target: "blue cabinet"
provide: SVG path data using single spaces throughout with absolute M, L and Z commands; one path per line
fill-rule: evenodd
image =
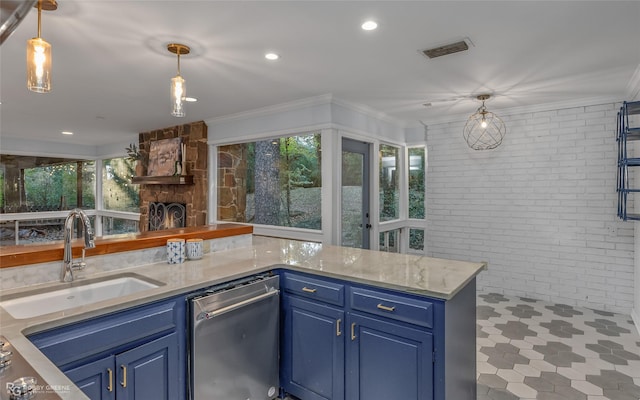
M 400 399 L 425 400 L 476 399 L 475 320 L 475 280 L 473 279 L 451 299 L 447 301 L 335 279 L 282 271 L 284 292 L 282 306 L 283 324 L 282 328 L 281 381 L 283 390 L 303 400 L 377 400 Z
M 92 400 L 104 400 L 115 399 L 115 377 L 114 373 L 115 369 L 114 356 L 109 356 L 68 370 L 63 372 Z
M 283 332 L 281 351 L 282 364 L 281 369 L 281 384 L 285 391 L 293 395 L 306 400 L 344 400 L 344 311 L 336 307 L 291 296 L 284 295 L 282 300 Z
M 350 332 L 350 336 L 346 360 L 348 374 L 346 387 L 347 391 L 346 398 L 350 400 L 379 400 L 398 399 L 429 400 L 433 399 L 433 338 L 430 332 L 405 326 L 395 323 L 384 321 L 380 318 L 373 318 L 350 312 L 347 320 Z
M 43 332 L 34 335 L 28 338 L 46 355 L 92 400 L 141 400 L 152 399 L 180 400 L 186 398 L 186 346 L 185 335 L 186 325 L 185 302 L 183 297 L 178 297 Z
M 281 385 L 284 391 L 305 400 L 344 400 L 345 396 L 344 385 L 345 381 L 344 366 L 345 343 L 344 336 L 345 312 L 343 308 L 345 299 L 345 287 L 343 283 L 338 283 L 301 274 L 283 272 L 280 285 L 284 291 L 282 297 Z

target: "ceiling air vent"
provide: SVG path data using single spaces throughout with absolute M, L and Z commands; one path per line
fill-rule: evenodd
M 431 59 L 438 57 L 455 53 L 468 50 L 470 48 L 465 40 L 445 45 L 430 49 L 420 51 L 427 57 Z

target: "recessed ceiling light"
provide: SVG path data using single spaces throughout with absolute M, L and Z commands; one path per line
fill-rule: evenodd
M 61 133 L 64 135 L 73 135 L 73 132 L 69 131 L 62 131 Z
M 280 56 L 278 54 L 274 53 L 266 53 L 265 56 L 266 59 L 272 61 L 278 60 Z
M 365 21 L 361 26 L 362 29 L 368 31 L 375 30 L 378 26 L 377 22 L 376 22 L 372 20 L 367 20 L 369 21 Z
M 188 102 L 196 102 L 198 101 L 197 98 L 191 97 L 185 97 L 185 101 Z

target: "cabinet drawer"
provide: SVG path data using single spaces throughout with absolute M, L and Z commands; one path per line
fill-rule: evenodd
M 340 306 L 344 306 L 344 285 L 319 279 L 311 278 L 297 274 L 285 273 L 282 284 L 285 291 L 304 297 L 310 298 Z
M 162 332 L 175 330 L 179 322 L 179 315 L 180 305 L 178 300 L 171 300 L 153 304 L 66 326 L 32 335 L 28 338 L 52 361 L 59 367 L 78 360 L 115 349 L 129 344 L 133 345 L 145 338 Z
M 433 328 L 433 304 L 427 300 L 421 300 L 355 287 L 350 287 L 350 305 L 351 309 L 369 313 L 429 328 Z

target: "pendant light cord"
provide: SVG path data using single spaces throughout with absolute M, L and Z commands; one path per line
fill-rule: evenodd
M 40 38 L 41 36 L 41 18 L 42 4 L 42 0 L 38 0 L 38 16 L 37 37 Z

